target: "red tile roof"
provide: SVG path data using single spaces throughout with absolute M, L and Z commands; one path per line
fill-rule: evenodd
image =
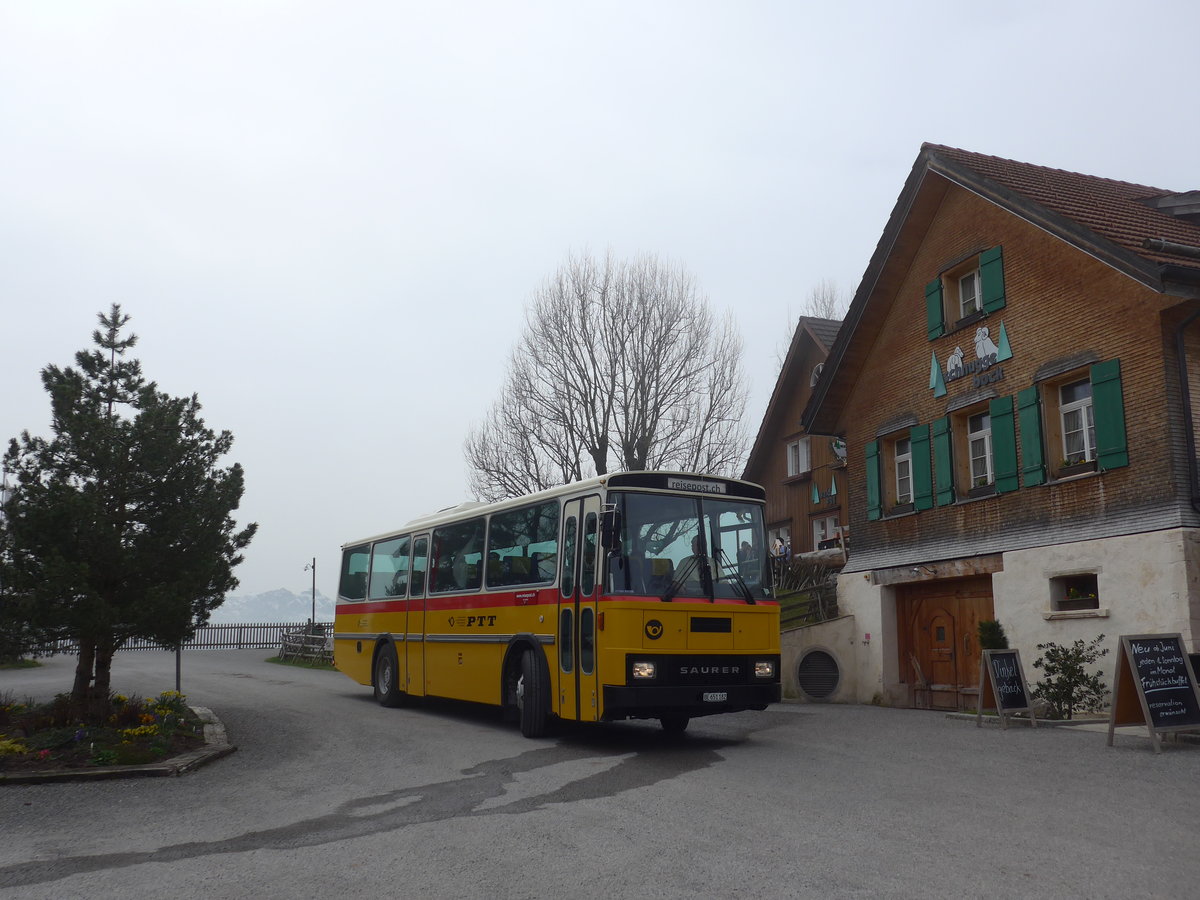
M 1161 238 L 1174 243 L 1200 247 L 1200 226 L 1152 208 L 1141 201 L 1178 193 L 1172 190 L 1076 173 L 927 143 L 922 149 L 932 162 L 942 160 L 966 168 L 1012 192 L 1076 223 L 1118 246 L 1154 262 L 1200 267 L 1200 260 L 1146 249 L 1142 242 L 1148 238 Z

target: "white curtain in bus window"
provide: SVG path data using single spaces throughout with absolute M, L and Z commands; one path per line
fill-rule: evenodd
M 409 559 L 410 536 L 406 536 L 375 543 L 372 552 L 369 599 L 404 597 L 407 591 Z
M 474 590 L 480 588 L 482 573 L 481 561 L 483 556 L 484 518 L 479 518 L 443 526 L 434 530 L 432 538 L 429 593 Z

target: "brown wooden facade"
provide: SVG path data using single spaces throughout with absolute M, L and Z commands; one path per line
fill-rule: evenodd
M 845 524 L 843 499 L 848 485 L 844 454 L 840 455 L 832 437 L 809 434 L 800 423 L 801 415 L 813 392 L 840 325 L 839 321 L 803 316 L 799 320 L 742 477 L 765 487 L 767 496 L 766 519 L 770 539 L 786 534 L 793 555 L 816 551 L 823 538 L 827 546 L 840 540 L 840 528 Z

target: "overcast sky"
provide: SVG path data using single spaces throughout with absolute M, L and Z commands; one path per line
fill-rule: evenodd
M 96 313 L 119 301 L 131 316 L 145 373 L 171 394 L 199 394 L 209 426 L 232 431 L 248 485 L 238 520 L 261 526 L 241 568 L 239 594 L 310 587 L 304 564 L 317 557 L 319 590 L 333 595 L 339 545 L 467 498 L 462 439 L 493 400 L 531 292 L 575 250 L 654 253 L 690 269 L 717 310 L 733 310 L 744 338 L 751 391 L 747 432 L 755 433 L 777 374 L 777 352 L 811 288 L 827 278 L 852 295 L 923 141 L 1180 191 L 1200 188 L 1195 52 L 1200 3 L 1178 2 L 837 3 L 581 2 L 85 2 L 0 0 L 0 439 L 50 430 L 39 370 L 89 346 Z

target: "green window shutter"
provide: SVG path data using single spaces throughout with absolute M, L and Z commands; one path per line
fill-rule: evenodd
M 1097 461 L 1100 470 L 1129 466 L 1120 364 L 1119 358 L 1094 364 L 1089 372 L 1092 384 Z
M 997 246 L 983 252 L 980 256 L 980 274 L 982 286 L 982 301 L 983 309 L 989 313 L 995 312 L 1006 306 L 1003 264 L 1002 247 Z
M 879 456 L 880 448 L 879 441 L 866 444 L 867 519 L 872 520 L 878 520 L 882 514 L 880 460 Z
M 918 510 L 930 509 L 933 505 L 932 469 L 930 457 L 930 430 L 928 425 L 919 425 L 910 429 L 912 477 L 913 481 L 914 506 Z
M 932 435 L 934 469 L 935 497 L 937 506 L 945 506 L 953 504 L 955 500 L 954 481 L 954 463 L 952 455 L 950 417 L 944 417 L 933 422 L 931 427 Z
M 1021 437 L 1022 453 L 1022 473 L 1025 486 L 1033 486 L 1045 483 L 1046 475 L 1039 388 L 1035 385 L 1017 393 L 1018 418 Z
M 999 493 L 1014 491 L 1019 488 L 1013 398 L 1009 396 L 996 398 L 990 401 L 989 410 L 991 425 L 992 448 L 996 490 Z
M 932 340 L 944 334 L 945 330 L 942 291 L 942 283 L 940 277 L 927 284 L 925 290 L 925 296 L 927 315 L 928 338 Z

